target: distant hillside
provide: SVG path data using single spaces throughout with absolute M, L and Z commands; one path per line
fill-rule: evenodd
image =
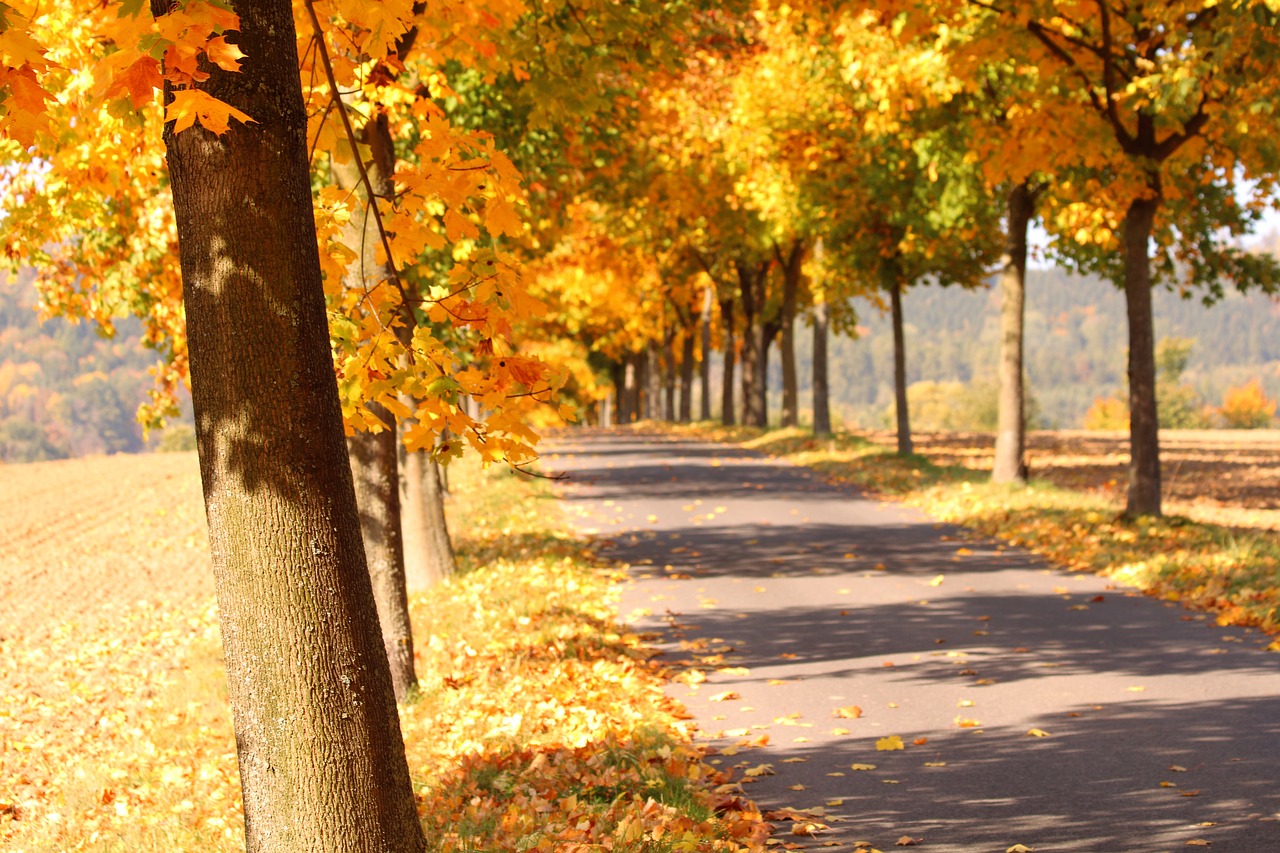
M 1034 270 L 1029 273 L 1027 304 L 1027 371 L 1041 427 L 1077 428 L 1091 402 L 1099 396 L 1124 392 L 1127 327 L 1123 295 L 1109 283 L 1071 276 L 1061 270 Z M 1212 308 L 1161 289 L 1155 297 L 1156 337 L 1190 337 L 1196 342 L 1183 380 L 1211 404 L 1220 404 L 1225 389 L 1257 376 L 1272 398 L 1280 398 L 1280 303 L 1267 296 L 1231 293 Z M 993 288 L 974 291 L 925 286 L 911 289 L 904 298 L 909 381 L 994 382 L 998 349 L 999 293 Z M 892 335 L 888 317 L 860 299 L 860 339 L 833 339 L 831 350 L 833 404 L 849 424 L 878 425 L 892 401 Z M 806 330 L 800 333 L 803 383 L 809 382 L 810 341 Z M 780 377 L 773 375 L 770 386 L 776 388 Z
M 145 449 L 141 429 L 133 415 L 153 383 L 147 369 L 157 361 L 157 355 L 141 347 L 137 322 L 121 321 L 115 338 L 101 338 L 93 324 L 72 324 L 56 318 L 40 324 L 33 308 L 36 296 L 27 272 L 11 280 L 0 271 L 0 462 L 18 462 L 79 456 L 96 453 L 134 452 Z

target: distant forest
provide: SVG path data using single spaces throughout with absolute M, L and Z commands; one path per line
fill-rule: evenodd
M 75 325 L 59 319 L 39 323 L 28 275 L 6 281 L 0 278 L 0 462 L 14 462 L 144 450 L 147 446 L 133 414 L 153 383 L 148 371 L 158 357 L 141 346 L 136 322 L 121 320 L 115 338 L 102 338 L 91 323 Z M 1033 402 L 1033 425 L 1042 428 L 1077 428 L 1095 398 L 1125 394 L 1126 324 L 1122 294 L 1109 284 L 1050 269 L 1029 272 L 1027 315 L 1027 370 Z M 1212 307 L 1159 290 L 1155 302 L 1157 335 L 1195 340 L 1183 380 L 1207 405 L 1220 405 L 1225 389 L 1258 377 L 1270 397 L 1280 399 L 1280 303 L 1267 296 L 1230 293 Z M 920 285 L 904 296 L 910 382 L 963 383 L 964 405 L 983 404 L 994 413 L 999 297 L 994 287 L 976 291 Z M 836 336 L 831 342 L 831 388 L 833 411 L 847 426 L 878 427 L 887 425 L 892 398 L 892 341 L 888 318 L 866 300 L 857 300 L 859 337 Z M 811 337 L 807 327 L 797 330 L 803 407 L 807 408 L 811 373 Z M 776 352 L 770 355 L 771 390 L 781 387 Z M 920 410 L 916 422 L 922 429 L 930 426 L 929 412 Z M 961 405 L 958 392 L 951 386 L 951 404 Z
M 1127 326 L 1123 294 L 1108 282 L 1074 276 L 1058 269 L 1039 269 L 1028 273 L 1026 327 L 1026 367 L 1037 428 L 1079 428 L 1091 403 L 1098 397 L 1126 394 Z M 1195 390 L 1207 405 L 1220 405 L 1226 389 L 1257 377 L 1271 398 L 1280 398 L 1280 302 L 1262 294 L 1229 293 L 1218 303 L 1207 308 L 1194 293 L 1190 299 L 1159 289 L 1155 295 L 1156 338 L 1179 337 L 1195 341 L 1181 382 Z M 964 382 L 976 395 L 988 397 L 994 413 L 999 321 L 999 292 L 993 287 L 973 291 L 933 286 L 912 287 L 903 298 L 909 382 Z M 832 406 L 847 426 L 877 427 L 886 425 L 892 399 L 892 334 L 888 316 L 865 300 L 857 300 L 859 338 L 834 337 L 830 350 Z M 812 337 L 806 328 L 798 331 L 803 409 L 808 405 Z M 770 389 L 781 387 L 776 354 L 771 352 Z
M 120 321 L 115 337 L 103 338 L 92 323 L 72 324 L 57 318 L 41 324 L 34 308 L 36 296 L 29 272 L 8 279 L 0 271 L 0 462 L 20 462 L 72 457 L 98 453 L 135 452 L 146 447 L 134 414 L 154 382 L 147 369 L 157 361 L 157 354 L 141 347 L 137 321 Z

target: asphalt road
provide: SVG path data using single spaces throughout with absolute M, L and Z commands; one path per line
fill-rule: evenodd
M 636 433 L 585 431 L 562 433 L 545 451 L 546 467 L 570 475 L 560 490 L 569 516 L 581 531 L 600 540 L 603 555 L 631 566 L 619 612 L 637 630 L 654 632 L 666 662 L 687 670 L 670 692 L 690 709 L 721 767 L 735 766 L 745 793 L 766 809 L 813 810 L 806 821 L 830 827 L 814 836 L 792 835 L 792 820 L 775 820 L 780 840 L 810 848 L 852 849 L 861 840 L 887 852 L 906 840 L 923 851 L 974 853 L 1024 845 L 1037 851 L 1133 853 L 1195 849 L 1208 841 L 1218 851 L 1280 851 L 1280 655 L 1262 650 L 1270 639 L 1108 584 L 1103 578 L 1052 570 L 1026 552 L 974 538 L 901 505 L 883 503 L 801 469 L 738 448 Z M 878 750 L 878 741 L 897 736 L 904 749 Z

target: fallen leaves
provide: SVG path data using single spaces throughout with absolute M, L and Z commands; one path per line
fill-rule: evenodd
M 901 737 L 897 735 L 893 735 L 881 738 L 876 741 L 876 751 L 888 751 L 901 750 L 905 748 Z
M 1050 733 L 1038 728 L 1032 728 L 1027 733 L 1028 736 L 1039 738 L 1046 738 L 1051 736 Z
M 857 719 L 861 717 L 863 713 L 861 707 L 854 705 L 850 705 L 837 708 L 832 712 L 834 717 L 844 719 Z

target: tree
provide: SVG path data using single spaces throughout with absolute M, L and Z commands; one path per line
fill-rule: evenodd
M 1266 395 L 1259 380 L 1254 378 L 1242 386 L 1230 388 L 1225 392 L 1222 406 L 1218 411 L 1229 429 L 1247 429 L 1266 428 L 1271 426 L 1277 409 L 1277 403 Z
M 1280 277 L 1275 260 L 1249 255 L 1219 241 L 1221 231 L 1239 235 L 1251 228 L 1273 186 L 1280 153 L 1273 131 L 1276 78 L 1272 70 L 1280 51 L 1280 12 L 1272 0 L 1234 0 L 1220 3 L 1140 2 L 1123 5 L 1046 0 L 1003 6 L 968 0 L 904 5 L 966 37 L 952 40 L 953 49 L 974 58 L 1010 54 L 1034 72 L 1035 82 L 1018 104 L 1018 141 L 1043 154 L 1058 183 L 1046 199 L 1057 252 L 1079 268 L 1103 274 L 1124 290 L 1129 328 L 1128 356 L 1131 460 L 1126 515 L 1160 515 L 1161 507 L 1158 419 L 1151 298 L 1152 285 L 1178 281 L 1207 288 L 1210 299 L 1221 293 L 1223 281 L 1272 289 Z M 1242 205 L 1235 198 L 1240 179 L 1257 179 L 1254 196 Z
M 422 850 L 424 846 L 402 744 L 392 685 L 365 560 L 332 363 L 310 189 L 307 134 L 291 5 L 283 0 L 238 5 L 237 46 L 248 56 L 238 73 L 213 67 L 197 90 L 228 105 L 250 121 L 221 133 L 167 123 L 165 139 L 178 230 L 189 341 L 192 395 L 244 799 L 249 850 Z M 171 108 L 178 97 L 170 79 L 165 100 Z M 154 2 L 157 19 L 170 12 L 168 4 Z

